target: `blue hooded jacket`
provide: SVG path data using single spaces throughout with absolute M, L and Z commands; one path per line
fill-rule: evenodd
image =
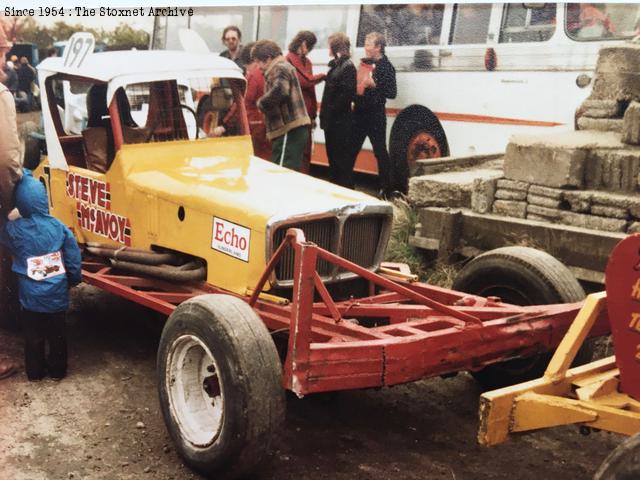
M 24 309 L 36 312 L 52 313 L 66 311 L 69 304 L 69 287 L 78 284 L 81 280 L 81 253 L 76 241 L 70 230 L 57 219 L 49 215 L 48 202 L 44 186 L 33 178 L 30 171 L 25 168 L 23 177 L 15 189 L 16 206 L 22 218 L 7 222 L 2 241 L 8 246 L 13 256 L 12 270 L 18 274 L 19 294 L 20 303 Z

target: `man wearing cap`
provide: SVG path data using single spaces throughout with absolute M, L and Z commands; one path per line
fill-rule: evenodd
M 0 225 L 4 224 L 8 213 L 14 208 L 14 186 L 20 179 L 22 175 L 20 146 L 17 130 L 17 119 L 13 95 L 1 81 L 4 77 L 5 58 L 12 45 L 7 39 L 0 19 Z M 5 307 L 9 301 L 9 291 L 11 284 L 10 258 L 4 251 L 0 251 L 0 304 L 3 308 L 0 315 L 6 315 L 9 310 Z M 7 360 L 0 359 L 0 379 L 5 378 L 16 372 L 16 366 Z

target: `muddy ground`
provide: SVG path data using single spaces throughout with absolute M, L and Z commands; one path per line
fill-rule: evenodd
M 70 375 L 62 381 L 28 382 L 23 372 L 0 382 L 0 480 L 113 479 L 202 479 L 183 465 L 173 449 L 160 414 L 155 384 L 155 356 L 162 321 L 139 307 L 83 285 L 74 291 L 74 304 L 69 320 Z M 302 399 L 288 396 L 286 425 L 270 460 L 253 479 L 275 479 L 479 479 L 560 480 L 589 478 L 606 455 L 615 447 L 622 437 L 602 431 L 583 437 L 574 426 L 519 436 L 503 445 L 488 449 L 476 443 L 478 398 L 481 391 L 471 376 L 461 374 L 451 379 L 436 378 L 394 388 L 315 395 Z M 22 363 L 22 342 L 19 333 L 0 331 L 0 354 Z

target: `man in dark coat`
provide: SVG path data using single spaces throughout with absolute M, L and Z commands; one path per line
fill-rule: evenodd
M 351 152 L 351 137 L 353 129 L 352 103 L 356 93 L 356 69 L 350 58 L 350 40 L 343 32 L 333 33 L 329 38 L 329 47 L 330 53 L 334 58 L 330 61 L 321 103 L 320 124 L 325 133 L 325 143 L 329 165 L 330 178 L 332 182 L 352 189 L 354 184 L 352 171 L 355 158 Z
M 386 100 L 395 98 L 397 93 L 395 69 L 384 54 L 385 42 L 384 36 L 376 31 L 367 35 L 365 41 L 365 52 L 367 56 L 361 60 L 357 77 L 357 94 L 355 98 L 354 118 L 353 151 L 354 162 L 366 137 L 370 139 L 378 165 L 380 189 L 380 195 L 387 197 L 392 194 L 392 184 L 390 159 L 386 144 L 386 117 L 385 110 Z

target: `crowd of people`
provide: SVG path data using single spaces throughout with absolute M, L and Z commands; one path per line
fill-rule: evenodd
M 9 60 L 5 62 L 3 69 L 3 74 L 4 78 L 2 82 L 13 97 L 16 109 L 20 112 L 29 112 L 36 108 L 35 94 L 37 94 L 36 70 L 29 62 L 27 57 L 23 56 L 18 59 L 17 55 L 12 55 Z
M 244 70 L 247 81 L 245 103 L 255 155 L 283 166 L 305 173 L 309 172 L 313 147 L 313 134 L 318 116 L 318 104 L 315 88 L 320 82 L 325 82 L 319 113 L 320 127 L 324 132 L 330 178 L 334 183 L 350 188 L 354 187 L 353 166 L 366 138 L 370 140 L 378 164 L 380 189 L 379 196 L 389 197 L 393 194 L 390 160 L 386 142 L 386 100 L 395 98 L 397 93 L 395 69 L 385 54 L 385 36 L 376 32 L 369 33 L 365 40 L 365 56 L 356 67 L 351 58 L 351 41 L 344 33 L 337 32 L 329 36 L 329 51 L 332 58 L 327 74 L 314 74 L 312 63 L 308 56 L 317 43 L 316 34 L 306 30 L 298 32 L 289 44 L 286 56 L 276 43 L 270 40 L 261 40 L 243 46 L 241 30 L 235 26 L 228 26 L 223 30 L 222 41 L 227 48 L 220 55 L 232 60 Z

